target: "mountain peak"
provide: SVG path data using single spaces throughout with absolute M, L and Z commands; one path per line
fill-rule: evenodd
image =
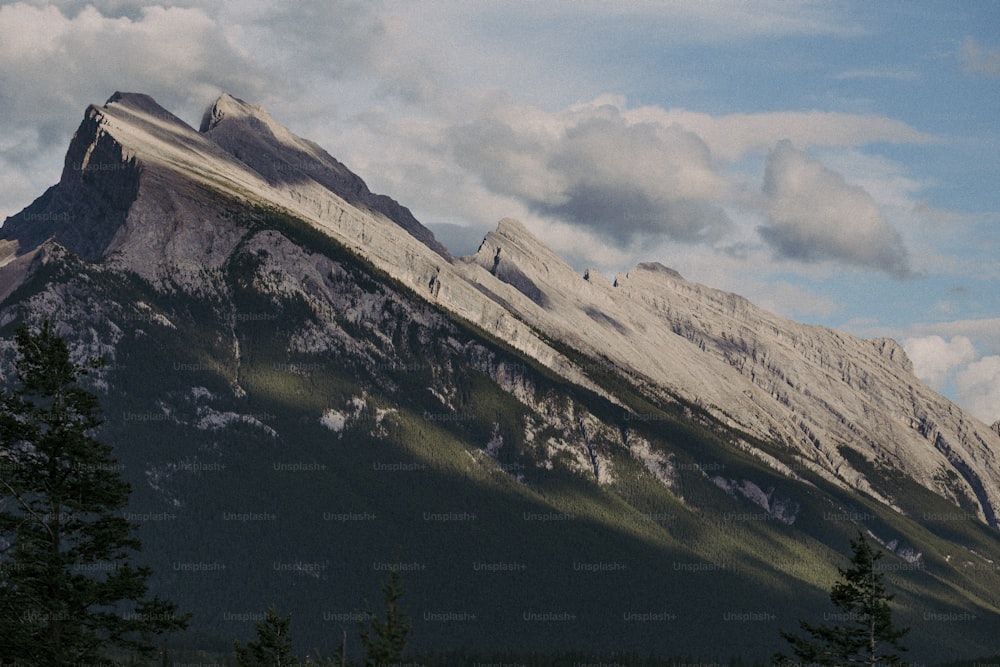
M 200 128 L 200 133 L 275 186 L 297 188 L 310 183 L 318 184 L 350 204 L 387 217 L 444 258 L 450 258 L 448 251 L 435 239 L 432 232 L 417 221 L 410 211 L 389 197 L 372 193 L 361 178 L 315 143 L 299 137 L 275 120 L 264 107 L 246 102 L 224 92 L 205 113 Z
M 124 111 L 131 115 L 149 117 L 147 118 L 181 125 L 186 128 L 190 127 L 185 122 L 157 103 L 151 96 L 140 93 L 125 92 L 117 91 L 105 102 L 104 109 L 111 111 Z
M 640 263 L 626 273 L 620 273 L 615 276 L 614 286 L 619 287 L 627 283 L 651 286 L 661 284 L 665 279 L 669 282 L 679 281 L 686 282 L 679 272 L 655 261 Z
M 498 222 L 497 232 L 499 235 L 511 238 L 525 237 L 533 239 L 534 238 L 524 225 L 523 223 L 515 219 L 505 217 Z
M 203 115 L 199 128 L 199 132 L 203 134 L 207 132 L 220 122 L 224 118 L 233 115 L 238 112 L 239 107 L 242 102 L 225 91 L 208 107 Z
M 119 105 L 128 108 L 150 112 L 161 112 L 165 111 L 151 96 L 141 93 L 117 91 L 107 99 L 104 106 Z
M 506 261 L 516 261 L 524 265 L 531 263 L 538 264 L 537 268 L 547 275 L 555 271 L 564 272 L 579 277 L 564 261 L 528 230 L 522 222 L 512 218 L 504 218 L 499 221 L 496 230 L 487 234 L 478 254 L 488 253 L 488 258 L 491 262 L 502 248 Z
M 224 91 L 206 111 L 202 119 L 199 132 L 207 133 L 225 120 L 247 122 L 254 118 L 257 125 L 272 130 L 276 127 L 281 127 L 262 106 L 246 102 Z
M 674 278 L 684 280 L 680 273 L 656 261 L 650 262 L 642 262 L 635 267 L 635 270 L 665 275 Z

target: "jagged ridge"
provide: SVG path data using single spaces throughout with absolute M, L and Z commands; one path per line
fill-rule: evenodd
M 632 380 L 697 403 L 724 420 L 762 438 L 775 438 L 798 451 L 802 462 L 840 484 L 874 493 L 891 506 L 840 453 L 846 445 L 875 462 L 902 470 L 928 488 L 959 502 L 971 494 L 983 519 L 993 525 L 1000 500 L 1000 473 L 995 454 L 1000 448 L 999 432 L 967 415 L 918 381 L 899 344 L 882 339 L 865 341 L 823 328 L 802 326 L 762 311 L 741 297 L 692 284 L 667 267 L 645 262 L 612 283 L 592 275 L 581 277 L 514 220 L 503 219 L 474 256 L 455 262 L 406 209 L 387 197 L 372 194 L 360 179 L 318 146 L 295 136 L 263 110 L 224 93 L 206 113 L 198 133 L 143 94 L 115 93 L 103 108 L 90 107 L 69 149 L 61 182 L 4 226 L 0 236 L 18 243 L 8 246 L 8 261 L 50 238 L 88 259 L 103 257 L 158 282 L 196 291 L 221 266 L 243 233 L 220 218 L 205 197 L 210 190 L 283 209 L 312 222 L 429 299 L 506 340 L 570 380 L 610 397 L 542 339 L 558 340 L 619 370 Z M 959 485 L 940 482 L 947 472 L 959 475 Z
M 206 112 L 199 130 L 242 162 L 260 174 L 273 186 L 295 188 L 307 180 L 314 181 L 341 197 L 348 203 L 384 215 L 444 258 L 450 258 L 449 252 L 434 238 L 433 233 L 417 221 L 409 210 L 387 196 L 372 193 L 363 180 L 313 142 L 299 138 L 280 125 L 260 105 L 251 105 L 228 94 L 223 94 Z
M 372 203 L 358 178 L 316 146 L 297 138 L 260 109 L 223 95 L 197 132 L 141 94 L 116 94 L 103 108 L 89 107 L 60 183 L 0 231 L 8 263 L 0 268 L 0 293 L 8 295 L 36 271 L 50 281 L 22 301 L 3 304 L 3 323 L 52 312 L 84 352 L 105 355 L 128 371 L 120 391 L 111 375 L 102 378 L 118 409 L 108 422 L 149 505 L 205 501 L 224 510 L 233 497 L 262 504 L 287 495 L 305 507 L 311 492 L 357 503 L 379 505 L 394 530 L 422 549 L 440 546 L 396 514 L 418 490 L 427 503 L 467 503 L 468 493 L 559 511 L 585 510 L 588 539 L 569 527 L 527 543 L 552 556 L 583 545 L 609 557 L 635 557 L 654 568 L 638 579 L 640 591 L 695 591 L 668 559 L 719 559 L 736 553 L 751 570 L 710 585 L 720 599 L 742 582 L 758 594 L 787 603 L 801 592 L 816 598 L 816 579 L 792 571 L 798 589 L 789 594 L 787 571 L 756 563 L 776 546 L 806 545 L 818 563 L 857 523 L 919 572 L 908 581 L 924 600 L 952 604 L 956 596 L 993 618 L 992 532 L 964 518 L 967 514 L 995 523 L 997 441 L 992 431 L 918 383 L 900 346 L 885 339 L 867 341 L 777 318 L 740 297 L 691 283 L 661 264 L 645 263 L 611 281 L 594 272 L 579 276 L 517 221 L 503 219 L 472 257 L 451 259 Z M 370 452 L 412 452 L 419 465 L 435 465 L 430 489 L 397 486 L 371 473 Z M 314 457 L 330 468 L 317 487 L 266 474 L 279 456 Z M 190 457 L 226 462 L 241 471 L 215 485 L 177 482 Z M 516 522 L 516 540 L 501 512 L 481 524 L 496 546 L 516 548 L 532 529 Z M 921 510 L 953 507 L 926 488 L 960 505 L 962 519 L 943 528 L 925 520 Z M 338 533 L 291 521 L 296 549 L 322 538 Z M 551 592 L 550 565 L 534 564 L 537 578 L 520 592 Z M 136 425 L 127 411 L 138 393 L 154 422 Z M 218 524 L 190 509 L 187 523 L 216 536 Z M 72 218 L 75 205 L 105 201 L 90 220 Z M 283 531 L 262 531 L 269 554 L 285 543 Z M 741 526 L 712 514 L 722 509 L 753 517 Z M 971 575 L 989 581 L 984 598 L 975 597 Z M 163 554 L 176 553 L 167 527 L 158 545 Z M 132 446 L 137 433 L 158 444 L 157 451 Z M 684 625 L 711 643 L 714 628 Z M 266 160 L 244 153 L 247 145 L 271 152 Z M 740 627 L 740 641 L 752 646 L 757 634 Z M 465 554 L 481 547 L 475 540 L 461 544 Z

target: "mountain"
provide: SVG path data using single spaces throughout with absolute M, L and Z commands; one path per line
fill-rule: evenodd
M 878 493 L 839 450 L 844 445 L 870 460 L 890 466 L 975 513 L 995 529 L 1000 476 L 996 453 L 1000 444 L 988 427 L 950 404 L 915 378 L 903 348 L 890 339 L 861 340 L 829 329 L 801 325 L 769 314 L 741 297 L 692 284 L 673 271 L 655 263 L 640 265 L 609 284 L 602 276 L 589 273 L 583 279 L 531 237 L 521 225 L 505 220 L 495 233 L 489 234 L 472 261 L 512 287 L 502 292 L 504 302 L 519 317 L 547 335 L 623 372 L 630 380 L 661 394 L 665 389 L 705 408 L 714 416 L 757 437 L 779 442 L 793 449 L 798 463 L 847 488 L 858 488 L 891 505 L 894 500 Z
M 6 378 L 13 358 L 12 332 L 19 324 L 50 316 L 80 355 L 104 355 L 110 365 L 90 379 L 106 410 L 100 436 L 111 443 L 134 490 L 132 511 L 156 574 L 154 588 L 196 613 L 192 631 L 177 641 L 226 651 L 272 603 L 289 612 L 303 647 L 332 650 L 389 568 L 402 569 L 418 647 L 652 649 L 705 656 L 766 655 L 782 647 L 778 629 L 795 630 L 799 618 L 822 619 L 827 592 L 859 529 L 891 551 L 889 578 L 917 661 L 987 655 L 1000 629 L 997 512 L 1000 495 L 1000 434 L 920 383 L 900 345 L 783 320 L 740 297 L 693 283 L 657 263 L 642 264 L 610 281 L 596 271 L 579 275 L 515 220 L 503 219 L 472 256 L 454 258 L 404 206 L 379 194 L 319 146 L 292 134 L 260 107 L 222 94 L 195 130 L 143 94 L 115 93 L 104 106 L 90 106 L 71 142 L 60 181 L 0 228 L 0 330 Z

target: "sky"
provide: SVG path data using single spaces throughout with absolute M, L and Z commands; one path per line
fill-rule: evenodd
M 645 261 L 658 261 L 693 281 L 740 294 L 779 315 L 865 337 L 891 336 L 903 344 L 920 378 L 988 424 L 1000 420 L 1000 5 L 993 1 L 703 0 L 345 1 L 180 0 L 172 2 L 31 0 L 0 3 L 0 219 L 19 211 L 59 178 L 66 148 L 89 103 L 103 104 L 115 91 L 145 92 L 196 128 L 205 109 L 223 92 L 262 106 L 295 133 L 315 141 L 365 179 L 373 191 L 388 194 L 410 208 L 456 254 L 469 254 L 502 217 L 514 217 L 576 269 L 617 274 Z

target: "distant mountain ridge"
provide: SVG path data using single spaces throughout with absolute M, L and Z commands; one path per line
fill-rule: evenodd
M 224 93 L 208 110 L 197 131 L 141 93 L 115 93 L 103 107 L 90 106 L 70 145 L 60 182 L 0 228 L 0 326 L 52 315 L 82 353 L 106 355 L 113 369 L 96 380 L 113 410 L 105 428 L 126 459 L 143 509 L 176 512 L 206 540 L 165 563 L 227 558 L 246 535 L 221 517 L 258 511 L 284 517 L 288 506 L 272 507 L 252 490 L 271 484 L 319 512 L 321 488 L 338 498 L 337 516 L 350 508 L 387 518 L 368 534 L 342 528 L 380 553 L 400 533 L 432 560 L 434 541 L 411 526 L 405 501 L 374 465 L 413 465 L 436 477 L 422 497 L 429 516 L 461 516 L 459 497 L 478 499 L 481 531 L 496 552 L 524 559 L 498 536 L 509 521 L 498 507 L 587 518 L 604 537 L 580 537 L 568 522 L 557 534 L 614 559 L 660 559 L 639 590 L 654 590 L 695 569 L 668 564 L 755 557 L 753 550 L 807 541 L 814 558 L 842 545 L 856 525 L 868 531 L 897 556 L 913 581 L 905 602 L 919 621 L 918 600 L 932 599 L 943 605 L 975 604 L 984 621 L 957 638 L 973 656 L 993 630 L 1000 593 L 996 532 L 1000 493 L 1000 428 L 985 425 L 919 382 L 903 349 L 891 339 L 868 340 L 779 318 L 739 296 L 695 284 L 657 263 L 644 263 L 610 281 L 597 272 L 577 273 L 517 221 L 503 218 L 471 257 L 453 257 L 402 204 L 369 191 L 363 180 L 321 148 L 284 128 L 263 109 Z M 168 522 L 143 526 L 163 554 L 176 547 L 180 528 Z M 513 524 L 529 534 L 524 543 L 559 560 L 549 537 L 526 519 Z M 830 564 L 788 575 L 815 595 Z M 552 593 L 551 564 L 532 561 L 539 595 Z M 288 470 L 321 470 L 322 486 L 289 484 Z M 242 472 L 207 486 L 197 484 L 210 464 Z M 202 595 L 197 583 L 168 571 L 160 584 Z M 757 631 L 741 626 L 735 642 L 754 651 L 766 644 Z M 743 578 L 730 571 L 709 586 L 719 597 Z M 682 640 L 711 647 L 716 640 L 709 627 Z M 310 543 L 317 524 L 282 526 Z M 482 560 L 459 527 L 457 552 Z M 796 599 L 763 588 L 752 588 L 776 605 Z M 761 582 L 778 575 L 764 563 L 751 566 Z M 620 530 L 632 536 L 628 547 L 606 546 Z M 431 599 L 442 580 L 414 582 Z M 602 610 L 583 597 L 573 600 L 595 618 Z M 509 582 L 476 582 L 497 596 Z M 929 625 L 925 642 L 940 641 L 944 628 Z M 156 448 L 128 447 L 140 432 Z M 207 547 L 213 530 L 234 541 Z M 321 558 L 315 553 L 272 554 L 274 558 Z M 216 618 L 205 633 L 225 633 L 225 621 Z M 605 583 L 597 585 L 606 595 L 630 595 Z M 593 634 L 570 627 L 567 637 Z

